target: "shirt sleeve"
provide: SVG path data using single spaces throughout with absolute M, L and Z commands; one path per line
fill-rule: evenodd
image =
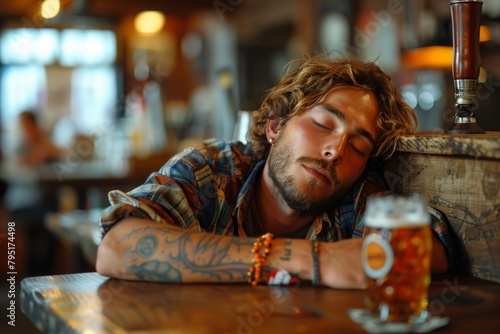
M 203 205 L 200 201 L 200 192 L 206 191 L 205 199 L 210 196 L 217 196 L 217 191 L 213 192 L 205 186 L 200 186 L 200 179 L 210 174 L 207 165 L 200 156 L 198 160 L 196 153 L 191 152 L 188 160 L 185 153 L 174 157 L 157 172 L 151 174 L 144 184 L 126 193 L 119 190 L 109 191 L 108 198 L 111 205 L 103 210 L 100 215 L 100 223 L 102 235 L 106 234 L 113 226 L 126 217 L 133 217 L 144 218 L 161 223 L 170 223 L 188 229 L 200 229 L 199 219 L 201 215 Z
M 444 213 L 428 205 L 428 210 L 431 216 L 431 226 L 433 230 L 437 235 L 444 246 L 447 254 L 448 260 L 448 270 L 453 269 L 455 265 L 457 258 L 456 244 L 454 240 L 450 231 L 450 227 L 447 219 Z

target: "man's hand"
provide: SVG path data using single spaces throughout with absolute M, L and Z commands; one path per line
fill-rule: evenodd
M 366 288 L 367 282 L 361 264 L 361 251 L 362 239 L 349 239 L 331 243 L 320 243 L 319 248 L 320 283 L 333 288 L 354 289 L 359 289 Z
M 320 267 L 320 284 L 335 288 L 354 289 L 367 288 L 367 281 L 364 274 L 361 262 L 361 248 L 363 239 L 359 238 L 349 239 L 331 243 L 320 243 L 319 253 Z M 433 246 L 431 266 L 431 272 L 434 274 L 441 274 L 445 272 L 448 266 L 447 256 L 443 245 L 439 240 L 437 236 L 433 233 Z

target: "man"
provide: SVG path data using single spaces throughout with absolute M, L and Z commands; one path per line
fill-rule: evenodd
M 360 257 L 363 228 L 362 217 L 364 202 L 368 194 L 386 190 L 385 183 L 377 172 L 376 161 L 392 155 L 398 136 L 414 131 L 416 122 L 415 112 L 403 102 L 393 82 L 377 65 L 352 59 L 331 60 L 318 57 L 293 62 L 289 70 L 265 98 L 252 130 L 249 145 L 211 140 L 178 154 L 156 173 L 151 174 L 145 184 L 126 194 L 119 191 L 110 192 L 111 206 L 102 212 L 101 223 L 105 234 L 99 248 L 96 269 L 101 274 L 120 278 L 174 282 L 237 282 L 266 283 L 279 270 L 296 278 L 335 288 L 363 288 L 365 283 Z M 433 219 L 434 233 L 432 267 L 434 273 L 446 272 L 448 265 L 447 247 L 452 257 L 450 238 L 443 220 Z

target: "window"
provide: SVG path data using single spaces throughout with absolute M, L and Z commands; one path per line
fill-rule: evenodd
M 44 65 L 53 63 L 56 59 L 59 51 L 58 35 L 58 31 L 54 29 L 39 29 L 19 28 L 17 29 L 10 29 L 3 32 L 0 36 L 0 59 L 2 64 L 21 64 L 25 65 L 34 64 Z
M 7 153 L 13 150 L 16 142 L 17 117 L 20 112 L 27 109 L 38 110 L 41 125 L 51 132 L 56 127 L 59 138 L 66 139 L 57 141 L 59 145 L 70 145 L 69 139 L 74 134 L 91 135 L 98 130 L 98 125 L 107 123 L 115 117 L 118 93 L 118 72 L 116 64 L 116 34 L 110 30 L 48 29 L 15 28 L 4 30 L 0 35 L 0 107 L 2 131 L 2 150 Z M 58 124 L 72 124 L 71 128 Z
M 116 58 L 116 40 L 115 35 L 112 31 L 89 30 L 84 30 L 68 29 L 61 32 L 61 53 L 59 62 L 62 66 L 94 65 L 113 64 Z

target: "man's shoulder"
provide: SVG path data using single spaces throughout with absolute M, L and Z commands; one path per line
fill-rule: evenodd
M 193 157 L 200 157 L 206 159 L 212 159 L 217 160 L 224 157 L 225 159 L 240 156 L 252 156 L 250 145 L 242 143 L 238 141 L 228 141 L 217 139 L 207 139 L 199 143 L 186 148 L 177 155 L 180 157 L 186 158 Z

